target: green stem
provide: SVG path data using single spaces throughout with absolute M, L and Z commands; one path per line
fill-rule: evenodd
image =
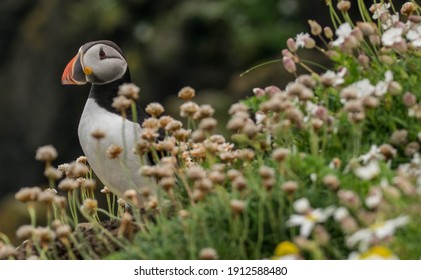
M 248 69 L 242 73 L 241 72 L 240 77 L 242 77 L 247 74 L 263 66 L 264 66 L 275 63 L 280 62 L 283 60 L 281 59 L 276 59 L 274 60 L 273 60 L 265 62 L 262 63 L 252 67 Z

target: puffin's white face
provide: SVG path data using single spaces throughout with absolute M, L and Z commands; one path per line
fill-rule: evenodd
M 123 77 L 128 69 L 127 63 L 119 47 L 110 41 L 97 41 L 95 42 L 91 42 L 84 45 L 79 49 L 78 53 L 67 65 L 62 76 L 62 84 L 75 84 L 79 85 L 89 82 L 93 84 L 104 84 L 112 82 Z
M 96 44 L 89 48 L 82 56 L 81 62 L 82 68 L 86 76 L 86 80 L 94 84 L 102 84 L 114 81 L 122 77 L 127 69 L 127 63 L 123 56 L 115 49 L 107 45 L 103 44 Z

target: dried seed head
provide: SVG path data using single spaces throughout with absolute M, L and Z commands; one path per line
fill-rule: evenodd
M 415 95 L 409 92 L 406 92 L 403 97 L 403 102 L 405 106 L 410 107 L 414 106 L 417 102 L 416 97 Z
M 315 131 L 317 132 L 318 131 L 322 128 L 324 123 L 321 119 L 317 118 L 312 118 L 310 122 L 311 122 L 311 125 L 314 130 Z
M 230 207 L 234 214 L 242 214 L 244 211 L 246 207 L 246 203 L 244 201 L 236 199 L 232 199 L 230 202 Z
M 229 114 L 232 115 L 233 115 L 240 112 L 247 113 L 248 113 L 248 108 L 245 104 L 241 103 L 234 103 L 236 104 L 232 104 L 229 110 Z
M 197 202 L 198 201 L 200 201 L 204 199 L 206 194 L 205 192 L 199 189 L 194 189 L 192 195 L 193 200 Z
M 284 161 L 290 153 L 290 150 L 285 148 L 278 148 L 274 150 L 273 150 L 272 154 L 272 158 L 280 163 Z
M 164 177 L 159 181 L 159 185 L 167 192 L 174 188 L 175 184 L 175 178 L 173 177 Z
M 215 111 L 211 105 L 205 104 L 200 106 L 199 109 L 193 117 L 195 119 L 202 119 L 212 117 Z
M 245 125 L 246 121 L 243 117 L 233 116 L 228 122 L 226 128 L 232 131 L 237 131 L 243 129 L 243 128 Z
M 79 156 L 76 160 L 77 163 L 86 165 L 88 164 L 88 160 L 86 156 Z
M 115 144 L 111 144 L 106 150 L 106 154 L 108 158 L 113 159 L 118 158 L 121 153 L 123 152 L 123 148 L 120 146 Z
M 200 129 L 205 131 L 210 132 L 217 126 L 217 122 L 214 118 L 208 117 L 210 118 L 205 118 L 200 121 L 199 126 Z
M 286 181 L 281 185 L 281 189 L 288 194 L 293 194 L 298 188 L 298 183 L 295 181 Z
M 408 140 L 408 131 L 406 130 L 398 130 L 394 132 L 393 133 L 390 138 L 390 142 L 394 145 L 398 146 L 401 145 L 406 144 Z
M 46 247 L 53 241 L 56 235 L 51 229 L 42 227 L 38 227 L 34 229 L 33 234 L 34 240 L 38 241 L 41 245 L 41 246 Z
M 408 17 L 410 16 L 417 11 L 417 7 L 411 2 L 408 2 L 404 3 L 400 11 L 401 13 L 402 14 Z
M 0 246 L 0 260 L 5 260 L 10 258 L 14 258 L 15 257 L 17 253 L 17 249 L 11 245 L 2 245 L 4 246 Z
M 410 142 L 410 144 L 409 142 L 405 148 L 404 153 L 407 157 L 412 156 L 417 153 L 419 153 L 418 152 L 420 148 L 420 144 L 419 146 L 418 142 Z
M 72 232 L 72 230 L 70 226 L 66 224 L 64 224 L 59 226 L 55 229 L 57 236 L 60 238 L 65 238 L 69 237 Z
M 195 181 L 194 186 L 195 189 L 198 189 L 206 193 L 212 190 L 213 186 L 213 185 L 212 181 L 208 178 L 202 178 L 204 179 L 197 180 Z
M 342 204 L 349 208 L 353 209 L 357 209 L 360 207 L 361 203 L 359 196 L 354 192 L 349 190 L 339 190 L 337 194 L 338 197 L 341 204 Z
M 190 215 L 190 214 L 187 210 L 183 209 L 182 209 L 178 212 L 178 216 L 182 219 L 183 219 L 183 220 L 188 218 Z
M 351 2 L 350 1 L 342 0 L 337 4 L 337 9 L 342 12 L 346 12 L 350 10 L 351 6 Z
M 191 130 L 188 130 L 181 128 L 177 130 L 173 133 L 174 138 L 179 141 L 184 142 L 186 142 L 188 138 L 189 138 L 191 134 Z
M 95 214 L 96 214 L 98 208 L 98 204 L 97 200 L 89 198 L 88 198 L 83 201 L 83 205 L 81 207 L 81 211 L 85 212 L 86 214 L 91 216 Z
M 240 149 L 242 150 L 237 150 L 238 152 L 238 157 L 241 159 L 245 161 L 252 161 L 255 157 L 255 152 L 253 150 L 249 149 Z
M 343 232 L 348 235 L 353 233 L 357 231 L 358 229 L 358 225 L 355 219 L 351 216 L 346 216 L 340 221 L 340 225 Z
M 262 184 L 265 189 L 269 191 L 270 190 L 275 186 L 276 182 L 275 178 L 267 178 L 263 180 Z
M 97 185 L 95 180 L 93 179 L 85 179 L 80 183 L 81 187 L 86 189 L 91 190 L 93 191 L 96 187 Z
M 121 85 L 120 84 L 118 91 L 118 95 L 123 96 L 128 99 L 137 100 L 139 97 L 140 88 L 134 84 L 132 83 L 125 83 Z
M 47 190 L 44 190 L 38 194 L 38 201 L 45 204 L 52 204 L 54 200 L 55 195 L 56 197 L 55 193 L 52 192 Z
M 215 170 L 213 171 L 212 171 L 208 174 L 208 178 L 215 184 L 222 184 L 225 180 L 225 174 L 219 171 Z
M 44 171 L 44 176 L 52 180 L 59 180 L 63 176 L 63 172 L 51 166 L 48 166 Z
M 32 202 L 37 200 L 38 196 L 41 192 L 41 189 L 38 187 L 27 187 L 20 189 L 15 195 L 15 199 L 24 203 L 28 202 Z
M 189 101 L 190 102 L 183 103 L 180 107 L 180 116 L 182 117 L 186 117 L 191 118 L 198 112 L 199 108 L 199 107 L 195 102 Z
M 397 154 L 397 152 L 395 148 L 389 144 L 382 144 L 379 148 L 379 152 L 384 156 L 386 160 L 389 160 L 395 158 Z
M 317 36 L 319 36 L 322 32 L 322 27 L 316 22 L 318 21 L 312 20 L 308 20 L 308 24 L 310 25 L 312 35 Z
M 122 95 L 118 95 L 120 96 L 114 97 L 112 104 L 113 109 L 114 108 L 121 113 L 126 111 L 126 110 L 130 108 L 133 101 L 130 99 L 129 99 Z
M 54 199 L 54 204 L 63 210 L 65 210 L 67 207 L 67 199 L 65 197 L 61 196 L 55 196 Z
M 66 163 L 58 165 L 58 168 L 57 169 L 64 174 L 66 174 L 67 177 L 67 173 L 70 165 L 71 164 Z
M 361 66 L 365 68 L 369 67 L 370 59 L 367 55 L 363 54 L 360 54 L 358 57 L 358 61 L 360 65 Z
M 31 225 L 21 225 L 16 232 L 16 235 L 18 239 L 22 240 L 26 240 L 32 238 L 32 234 L 33 234 L 35 228 Z
M 239 177 L 243 176 L 241 172 L 235 169 L 230 169 L 229 171 L 228 169 L 227 175 L 230 180 L 231 181 L 235 180 L 238 176 Z
M 206 135 L 204 131 L 200 129 L 193 131 L 193 133 L 191 135 L 191 139 L 192 139 L 194 143 L 200 143 L 204 141 L 205 141 L 206 137 Z
M 401 190 L 404 195 L 411 196 L 415 193 L 416 193 L 416 189 L 414 185 L 408 178 L 401 176 L 397 176 L 393 178 L 392 182 L 397 188 Z
M 58 185 L 58 189 L 68 192 L 78 188 L 79 187 L 79 183 L 75 180 L 74 179 L 66 178 L 67 179 L 63 179 Z
M 125 208 L 127 204 L 125 200 L 122 198 L 118 198 L 117 203 L 119 206 L 120 207 Z
M 140 167 L 139 172 L 142 176 L 151 177 L 156 175 L 156 168 L 155 166 L 143 165 L 145 166 Z
M 91 134 L 92 137 L 97 140 L 101 140 L 101 139 L 105 138 L 106 134 L 105 131 L 104 131 L 100 129 L 96 129 L 92 131 Z
M 36 160 L 46 162 L 50 162 L 56 159 L 58 155 L 56 149 L 51 145 L 45 145 L 47 146 L 42 146 L 37 149 L 36 152 L 35 158 Z
M 187 87 L 183 87 L 178 93 L 178 97 L 183 100 L 188 101 L 194 98 L 195 96 L 195 91 L 192 87 L 186 86 Z
M 200 180 L 206 177 L 206 173 L 204 169 L 198 166 L 193 166 L 189 168 L 188 168 L 187 172 L 187 176 L 193 181 Z
M 273 178 L 275 174 L 275 170 L 270 167 L 266 166 L 261 166 L 259 169 L 259 174 L 262 179 L 266 179 Z
M 241 175 L 242 176 L 237 176 L 232 182 L 232 187 L 237 190 L 240 191 L 241 191 L 247 188 L 247 182 L 245 178 Z
M 333 37 L 333 32 L 331 28 L 329 27 L 324 27 L 323 31 L 326 38 L 328 39 L 332 39 Z
M 328 245 L 331 237 L 327 230 L 326 230 L 324 226 L 320 225 L 316 225 L 314 229 L 314 236 L 315 240 L 319 245 L 324 246 Z
M 337 191 L 340 185 L 340 183 L 337 177 L 334 175 L 329 174 L 324 177 L 323 180 L 324 185 L 326 185 L 329 189 L 333 191 Z
M 180 129 L 182 126 L 182 122 L 181 122 L 177 120 L 173 120 L 171 121 L 165 126 L 165 130 L 170 131 L 168 132 L 173 132 Z
M 89 168 L 84 164 L 76 162 L 72 162 L 68 167 L 66 174 L 68 178 L 69 177 L 73 178 L 86 177 L 89 173 Z
M 203 248 L 205 249 L 201 249 L 201 251 L 199 253 L 199 259 L 204 260 L 217 260 L 219 258 L 216 250 L 212 248 Z
M 146 112 L 147 113 L 153 117 L 158 118 L 164 111 L 164 109 L 162 105 L 158 103 L 154 102 L 155 103 L 150 103 L 146 108 L 145 110 Z
M 161 128 L 165 128 L 170 122 L 174 120 L 172 117 L 168 116 L 161 116 L 158 121 Z
M 142 129 L 140 137 L 142 138 L 140 139 L 146 140 L 150 142 L 154 141 L 158 136 L 159 138 L 159 134 L 157 130 L 158 129 L 152 128 L 146 128 Z
M 375 33 L 377 28 L 376 25 L 374 25 L 368 22 L 357 22 L 357 25 L 365 36 L 369 36 Z

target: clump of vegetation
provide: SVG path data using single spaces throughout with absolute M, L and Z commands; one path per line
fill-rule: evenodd
M 100 208 L 93 192 L 96 185 L 87 161 L 82 157 L 73 163 L 56 168 L 51 164 L 58 154 L 51 146 L 41 147 L 35 157 L 45 163 L 45 174 L 49 181 L 49 189 L 25 188 L 15 195 L 17 199 L 27 204 L 32 224 L 22 226 L 17 233 L 24 242 L 17 250 L 8 244 L 5 235 L 0 250 L 0 258 L 42 258 L 183 259 L 390 259 L 419 259 L 421 251 L 418 241 L 421 225 L 419 211 L 421 187 L 421 160 L 419 152 L 421 140 L 421 23 L 420 8 L 415 1 L 407 2 L 398 11 L 391 1 L 381 1 L 367 8 L 361 0 L 353 8 L 350 1 L 342 0 L 335 4 L 331 1 L 326 1 L 331 13 L 333 28 L 322 26 L 309 19 L 310 33 L 302 33 L 287 41 L 288 49 L 283 50 L 282 64 L 295 77 L 283 90 L 275 86 L 253 89 L 254 96 L 231 106 L 229 113 L 231 117 L 225 127 L 232 132 L 230 140 L 214 132 L 217 122 L 213 117 L 214 108 L 194 102 L 195 90 L 188 87 L 182 89 L 178 96 L 184 100 L 179 110 L 185 123 L 163 114 L 165 109 L 158 104 L 151 104 L 145 108 L 151 117 L 142 123 L 143 130 L 135 152 L 141 157 L 149 152 L 159 162 L 155 165 L 141 167 L 142 176 L 153 178 L 150 189 L 157 189 L 158 193 L 128 189 L 120 200 L 105 187 L 100 191 L 106 196 L 107 210 Z M 333 65 L 329 70 L 300 58 L 303 49 L 315 49 L 332 59 Z M 48 222 L 46 227 L 38 227 L 34 204 L 45 204 Z M 126 147 L 110 147 L 107 160 L 123 160 L 118 156 Z M 362 21 L 353 22 L 347 12 L 352 8 L 359 9 Z M 93 136 L 100 142 L 104 135 L 94 131 Z M 98 212 L 109 216 L 109 221 L 101 221 Z M 164 139 L 157 140 L 159 130 L 165 133 Z M 297 74 L 301 66 L 308 74 Z M 131 212 L 127 212 L 127 204 L 133 205 Z

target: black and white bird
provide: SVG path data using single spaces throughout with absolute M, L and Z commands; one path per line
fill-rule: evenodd
M 119 86 L 131 82 L 128 64 L 121 50 L 114 42 L 104 40 L 86 43 L 81 47 L 76 55 L 67 65 L 62 76 L 62 85 L 80 85 L 88 83 L 92 84 L 78 127 L 78 134 L 81 147 L 93 170 L 99 179 L 116 194 L 121 196 L 128 189 L 140 190 L 149 185 L 148 179 L 139 175 L 140 157 L 132 152 L 141 131 L 141 126 L 131 118 L 129 110 L 127 118 L 122 118 L 121 113 L 112 107 L 113 99 L 118 96 Z M 124 152 L 116 159 L 108 159 L 105 150 L 113 144 L 124 148 Z M 146 118 L 146 114 L 137 104 L 138 119 L 139 123 Z M 104 138 L 99 141 L 91 136 L 94 131 L 104 132 Z

